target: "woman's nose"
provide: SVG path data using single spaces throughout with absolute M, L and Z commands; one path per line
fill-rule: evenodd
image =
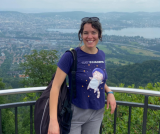
M 92 38 L 92 34 L 90 32 L 88 35 L 88 38 Z

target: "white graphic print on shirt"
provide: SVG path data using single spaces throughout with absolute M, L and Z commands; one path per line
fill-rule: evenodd
M 97 98 L 100 98 L 100 91 L 98 87 L 99 87 L 99 85 L 103 83 L 102 81 L 104 78 L 104 72 L 99 68 L 95 68 L 92 73 L 93 77 L 88 77 L 91 79 L 88 85 L 87 90 L 90 88 L 94 90 L 94 93 L 98 92 L 97 93 Z

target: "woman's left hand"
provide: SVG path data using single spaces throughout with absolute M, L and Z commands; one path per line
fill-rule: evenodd
M 115 110 L 116 106 L 116 101 L 114 95 L 110 93 L 110 94 L 107 95 L 107 109 L 109 109 L 109 103 L 111 107 L 111 114 L 113 114 Z

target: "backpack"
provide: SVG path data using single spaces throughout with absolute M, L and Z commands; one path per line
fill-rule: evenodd
M 68 134 L 70 131 L 71 121 L 72 117 L 71 102 L 73 94 L 75 99 L 76 95 L 76 76 L 77 62 L 77 58 L 76 51 L 73 49 L 67 51 L 71 52 L 74 60 L 71 68 L 72 79 L 71 85 L 71 89 L 69 93 L 69 91 L 66 84 L 66 78 L 60 88 L 58 100 L 57 115 L 60 130 L 60 134 Z M 39 99 L 37 100 L 35 104 L 34 117 L 34 126 L 36 134 L 46 134 L 48 133 L 49 119 L 50 121 L 49 112 L 49 100 L 50 92 L 54 78 L 55 74 L 53 74 L 51 81 L 48 86 L 43 92 Z

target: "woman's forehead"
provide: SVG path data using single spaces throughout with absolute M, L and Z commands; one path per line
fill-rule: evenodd
M 86 23 L 84 26 L 83 31 L 99 31 L 97 29 L 93 28 L 91 23 Z

